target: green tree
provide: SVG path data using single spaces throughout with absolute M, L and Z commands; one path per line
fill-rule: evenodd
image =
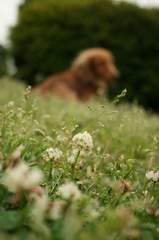
M 116 64 L 121 72 L 122 76 L 121 80 L 118 82 L 116 90 L 110 91 L 108 96 L 113 97 L 127 87 L 128 93 L 125 99 L 132 101 L 135 99 L 141 104 L 148 108 L 158 109 L 158 99 L 159 85 L 158 81 L 159 71 L 158 63 L 159 41 L 159 9 L 144 9 L 140 8 L 135 5 L 123 2 L 119 3 L 109 0 L 87 0 L 83 1 L 79 0 L 35 0 L 20 8 L 18 22 L 16 26 L 12 28 L 11 34 L 12 52 L 18 71 L 18 77 L 25 81 L 30 85 L 36 85 L 40 75 L 44 78 L 48 75 L 54 73 L 64 70 L 69 67 L 72 60 L 78 52 L 87 48 L 94 47 L 102 47 L 107 48 L 112 51 L 115 56 Z
M 1 44 L 0 47 L 0 77 L 1 77 L 6 74 L 7 74 L 7 51 Z

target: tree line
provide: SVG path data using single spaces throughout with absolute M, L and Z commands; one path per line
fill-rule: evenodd
M 28 0 L 20 6 L 19 10 L 18 23 L 11 29 L 10 38 L 11 42 L 10 55 L 14 58 L 17 69 L 17 77 L 28 84 L 33 86 L 37 84 L 48 75 L 62 71 L 68 68 L 76 55 L 82 50 L 93 47 L 101 47 L 109 49 L 114 55 L 116 60 L 116 64 L 121 73 L 121 78 L 118 82 L 115 89 L 109 91 L 108 97 L 112 98 L 118 94 L 126 87 L 128 92 L 124 100 L 132 101 L 136 100 L 140 104 L 149 109 L 158 110 L 159 76 L 159 9 L 145 9 L 129 3 L 123 2 L 117 2 L 114 0 L 87 0 L 83 1 L 79 0 Z

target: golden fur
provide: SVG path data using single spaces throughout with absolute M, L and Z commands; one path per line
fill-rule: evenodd
M 119 73 L 116 67 L 115 68 L 113 57 L 110 51 L 100 48 L 92 48 L 81 52 L 73 62 L 71 66 L 67 71 L 57 74 L 52 75 L 48 77 L 38 86 L 32 89 L 40 91 L 41 94 L 44 95 L 55 93 L 62 97 L 73 99 L 77 99 L 85 102 L 91 98 L 91 97 L 96 96 L 96 97 L 100 94 L 106 93 L 109 85 L 113 84 L 115 78 L 119 76 Z

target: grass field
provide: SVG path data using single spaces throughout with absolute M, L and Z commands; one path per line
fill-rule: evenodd
M 126 240 L 141 239 L 146 240 L 159 239 L 159 142 L 159 116 L 145 112 L 141 107 L 124 103 L 121 95 L 120 104 L 111 103 L 105 99 L 101 99 L 101 103 L 92 101 L 86 104 L 78 103 L 73 103 L 53 97 L 48 99 L 43 99 L 38 96 L 32 96 L 22 83 L 4 77 L 0 82 L 0 175 L 1 179 L 0 194 L 0 240 L 11 240 L 26 239 L 33 240 L 37 239 L 56 240 Z

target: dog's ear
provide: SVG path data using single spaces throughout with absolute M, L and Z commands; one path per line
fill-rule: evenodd
M 72 69 L 83 84 L 84 85 L 88 84 L 88 83 L 92 82 L 92 81 L 94 78 L 92 68 L 92 59 L 90 57 L 86 57 L 82 59 L 79 58 L 75 59 L 73 63 L 72 64 L 71 70 Z

